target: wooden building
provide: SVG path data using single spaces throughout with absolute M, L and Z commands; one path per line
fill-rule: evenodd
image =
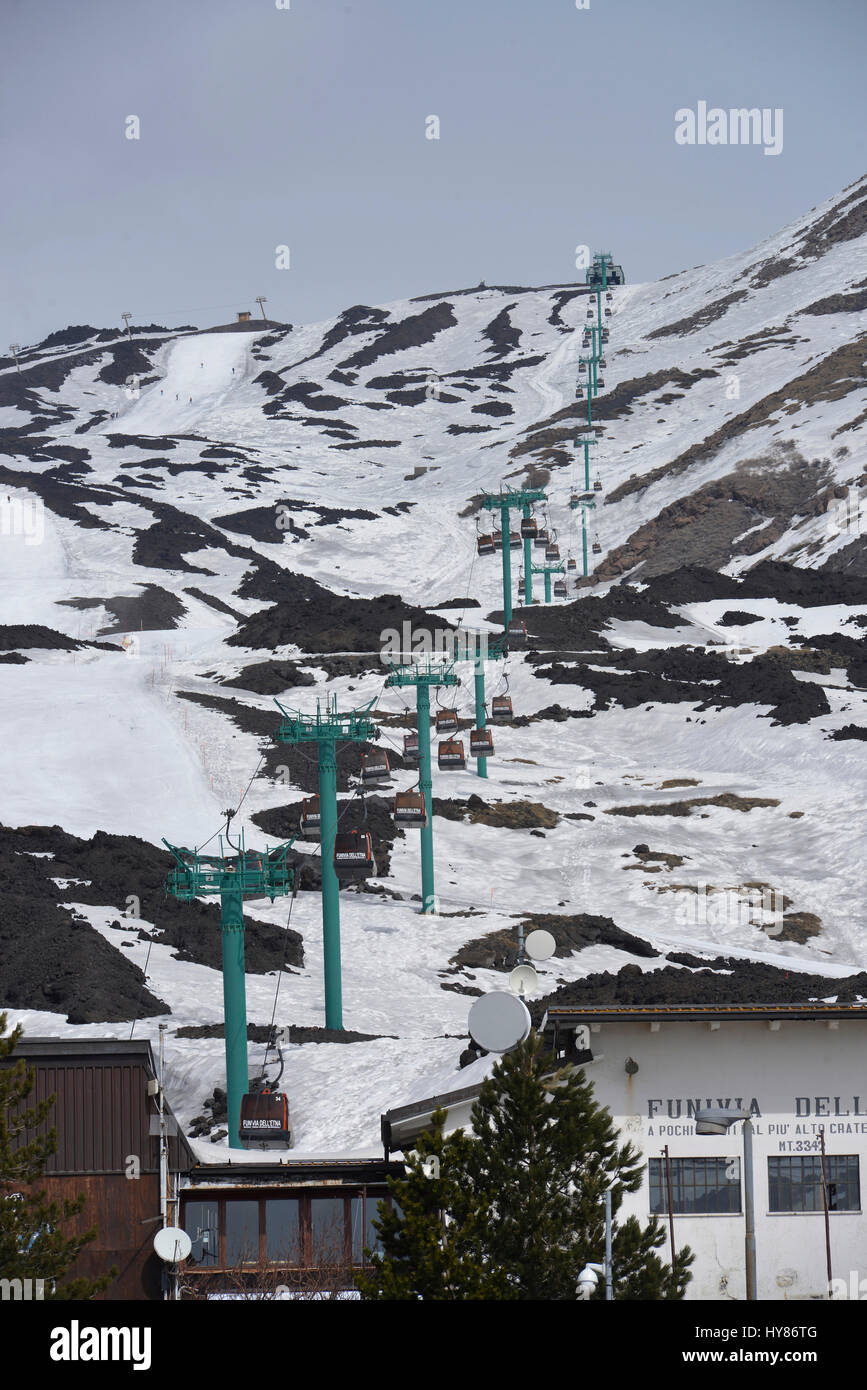
M 159 1122 L 159 1085 L 150 1043 L 145 1040 L 75 1040 L 23 1037 L 9 1061 L 23 1060 L 36 1071 L 28 1105 L 55 1097 L 53 1109 L 38 1133 L 42 1138 L 53 1128 L 57 1133 L 57 1148 L 46 1164 L 43 1185 L 51 1201 L 86 1194 L 84 1211 L 63 1229 L 70 1234 L 97 1226 L 97 1238 L 83 1249 L 70 1274 L 79 1277 L 95 1277 L 117 1266 L 118 1278 L 102 1297 L 109 1299 L 157 1299 L 162 1297 L 162 1264 L 153 1252 L 153 1237 L 162 1222 L 160 1185 Z M 193 1153 L 167 1108 L 168 1152 L 167 1173 L 169 1192 L 176 1186 L 179 1171 L 188 1171 L 195 1161 Z

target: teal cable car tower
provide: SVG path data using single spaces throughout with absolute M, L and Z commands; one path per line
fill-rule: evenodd
M 208 855 L 163 841 L 175 858 L 176 866 L 167 877 L 164 892 L 180 900 L 189 901 L 201 896 L 220 896 L 221 906 L 222 961 L 229 1144 L 233 1148 L 243 1148 L 239 1134 L 241 1102 L 249 1087 L 245 975 L 243 898 L 286 896 L 293 890 L 294 872 L 286 863 L 288 851 L 294 841 L 288 841 L 272 850 L 250 851 L 245 848 L 243 831 L 237 844 L 233 845 L 229 837 L 229 825 L 235 813 L 227 810 L 226 851 L 223 834 L 219 838 L 219 854 Z
M 290 745 L 317 744 L 320 808 L 323 943 L 326 1027 L 339 1030 L 343 1029 L 339 891 L 339 882 L 334 865 L 335 840 L 337 833 L 337 808 L 336 743 L 369 743 L 379 738 L 379 732 L 370 716 L 372 702 L 360 710 L 339 713 L 335 696 L 322 710 L 318 701 L 315 716 L 287 710 L 275 699 L 283 718 L 274 736 L 276 742 Z

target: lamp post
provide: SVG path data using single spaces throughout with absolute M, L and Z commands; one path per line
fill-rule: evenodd
M 756 1301 L 756 1248 L 753 1183 L 753 1130 L 749 1111 L 715 1107 L 697 1110 L 695 1116 L 697 1135 L 721 1135 L 727 1133 L 733 1124 L 743 1120 L 744 1158 L 743 1162 L 744 1174 L 745 1254 L 746 1284 L 746 1301 Z
M 605 1191 L 605 1254 L 604 1263 L 588 1262 L 578 1275 L 578 1296 L 580 1300 L 585 1301 L 591 1298 L 597 1286 L 600 1274 L 605 1278 L 606 1301 L 613 1301 L 612 1225 L 612 1196 L 611 1187 Z

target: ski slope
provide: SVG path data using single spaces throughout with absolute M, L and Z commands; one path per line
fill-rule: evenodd
M 476 599 L 465 621 L 483 629 L 502 601 L 500 560 L 476 557 L 474 498 L 545 473 L 549 516 L 565 554 L 581 554 L 569 495 L 579 476 L 571 440 L 583 414 L 573 392 L 588 299 L 554 288 L 430 297 L 442 310 L 433 328 L 416 325 L 431 303 L 403 299 L 363 330 L 343 316 L 288 331 L 252 355 L 264 334 L 210 332 L 139 343 L 158 379 L 133 396 L 76 348 L 65 380 L 33 387 L 33 402 L 0 425 L 32 418 L 49 454 L 23 435 L 8 458 L 30 479 L 0 495 L 0 583 L 5 624 L 39 624 L 77 639 L 133 640 L 133 652 L 22 647 L 26 665 L 0 664 L 4 734 L 24 769 L 0 785 L 0 820 L 8 826 L 56 824 L 86 838 L 98 830 L 190 844 L 207 840 L 254 775 L 265 740 L 240 730 L 219 706 L 181 700 L 189 692 L 275 715 L 272 697 L 223 682 L 272 659 L 296 661 L 317 683 L 285 691 L 289 703 L 310 712 L 326 693 L 346 709 L 374 701 L 379 715 L 406 711 L 380 669 L 334 672 L 335 653 L 308 652 L 290 639 L 275 651 L 229 645 L 238 620 L 270 605 L 243 588 L 259 559 L 356 598 L 391 593 L 431 610 L 453 598 Z M 654 958 L 601 944 L 541 966 L 545 992 L 594 972 L 661 968 L 668 950 L 754 959 L 837 978 L 867 966 L 863 889 L 865 742 L 829 739 L 847 725 L 867 726 L 867 698 L 838 668 L 819 676 L 831 711 L 806 723 L 775 728 L 758 705 L 698 709 L 699 701 L 596 710 L 588 688 L 540 678 L 517 652 L 489 680 L 488 695 L 508 689 L 526 725 L 498 727 L 486 783 L 470 772 L 434 775 L 436 797 L 541 804 L 560 819 L 537 833 L 436 817 L 437 917 L 418 915 L 419 843 L 412 830 L 394 843 L 386 894 L 341 894 L 344 1023 L 371 1041 L 290 1045 L 285 1062 L 297 1154 L 374 1153 L 379 1147 L 379 1113 L 411 1096 L 457 1086 L 471 996 L 442 985 L 484 990 L 503 986 L 500 971 L 450 967 L 461 946 L 497 931 L 514 935 L 521 913 L 605 916 L 661 953 Z M 658 283 L 614 290 L 605 392 L 625 392 L 592 458 L 606 490 L 594 517 L 605 556 L 668 507 L 784 443 L 809 460 L 826 459 L 830 482 L 849 486 L 862 472 L 867 386 L 854 370 L 807 402 L 785 397 L 791 383 L 867 330 L 864 310 L 805 313 L 818 300 L 856 291 L 867 274 L 864 238 L 833 243 L 812 262 L 754 287 L 755 266 L 781 259 L 828 212 L 831 200 L 759 247 Z M 617 618 L 603 632 L 614 648 L 653 651 L 689 645 L 756 652 L 826 633 L 860 637 L 867 606 L 830 604 L 808 608 L 774 598 L 680 604 L 674 629 Z M 168 945 L 124 937 L 125 950 L 171 1009 L 166 1045 L 171 1105 L 187 1123 L 224 1073 L 221 1040 L 178 1038 L 177 1028 L 220 1021 L 220 972 L 175 958 Z M 304 937 L 305 965 L 280 983 L 278 1023 L 323 1027 L 321 911 L 317 894 L 299 893 L 290 925 Z M 730 561 L 733 573 L 772 555 L 818 566 L 852 537 L 833 532 L 816 498 L 752 553 Z M 760 881 L 821 921 L 821 930 L 799 944 L 715 909 Z M 180 601 L 178 627 L 119 632 L 104 599 L 137 597 L 150 587 Z M 301 799 L 301 788 L 255 775 L 238 818 L 251 845 L 268 840 L 251 816 Z M 68 1025 L 60 1015 L 11 1010 L 30 1033 L 127 1037 L 130 1024 Z M 40 540 L 14 529 L 43 474 L 58 479 L 59 498 L 42 512 Z M 725 794 L 774 802 L 747 810 L 704 805 L 685 815 L 653 813 L 670 802 Z M 275 1004 L 276 977 L 248 976 L 249 1020 L 267 1025 Z M 117 904 L 79 905 L 80 914 L 116 947 Z M 698 447 L 724 423 L 755 410 L 756 416 L 705 454 Z M 256 918 L 286 925 L 286 903 L 249 905 Z M 633 853 L 640 843 L 681 862 L 647 868 Z M 473 715 L 471 668 L 461 668 L 460 716 Z M 719 625 L 732 606 L 760 618 L 742 629 Z M 685 472 L 655 474 L 691 448 L 697 455 Z M 137 1020 L 134 1035 L 157 1041 L 159 1019 Z M 405 725 L 384 725 L 385 747 L 399 749 Z M 653 474 L 654 480 L 607 503 L 621 484 Z M 294 531 L 270 522 L 288 502 Z M 201 1144 L 202 1157 L 225 1157 L 224 1144 Z M 707 311 L 698 327 L 659 333 Z M 533 719 L 557 704 L 573 717 Z M 700 885 L 714 911 L 695 913 Z M 399 790 L 413 785 L 409 768 L 394 779 Z M 726 343 L 745 354 L 729 369 Z M 65 353 L 44 354 L 54 372 Z

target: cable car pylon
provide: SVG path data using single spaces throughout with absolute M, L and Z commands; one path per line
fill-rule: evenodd
M 485 683 L 486 679 L 485 662 L 489 660 L 501 660 L 508 656 L 509 649 L 506 636 L 489 640 L 486 633 L 473 632 L 475 647 L 471 651 L 468 644 L 463 651 L 459 646 L 456 650 L 455 661 L 469 660 L 473 662 L 474 668 L 475 724 L 474 736 L 479 735 L 487 728 L 486 695 Z M 477 776 L 487 779 L 487 755 L 476 754 Z M 471 737 L 471 754 L 473 750 Z
M 436 664 L 429 662 L 388 663 L 391 667 L 385 686 L 392 688 L 415 687 L 419 764 L 419 787 L 426 811 L 425 823 L 420 827 L 422 884 L 422 913 L 433 913 L 435 909 L 434 866 L 432 820 L 432 783 L 430 733 L 430 688 L 442 686 L 454 686 L 460 684 L 451 662 Z
M 547 500 L 545 492 L 540 489 L 513 489 L 501 487 L 500 493 L 483 493 L 481 507 L 493 512 L 499 510 L 501 518 L 503 586 L 504 631 L 507 635 L 512 616 L 510 520 L 510 510 L 519 510 L 525 522 L 531 520 L 531 508 L 534 503 L 543 503 Z M 523 536 L 524 552 L 524 569 L 527 586 L 525 601 L 528 605 L 532 601 L 531 556 L 533 536 L 527 533 Z
M 552 598 L 551 587 L 551 575 L 556 573 L 565 574 L 565 565 L 561 562 L 554 562 L 545 564 L 533 565 L 533 572 L 544 576 L 544 583 L 545 603 L 549 604 Z
M 224 853 L 222 834 L 219 838 L 219 855 L 207 855 L 163 841 L 178 862 L 164 884 L 164 893 L 186 901 L 202 896 L 219 896 L 221 904 L 222 963 L 229 1147 L 244 1148 L 239 1134 L 242 1100 L 249 1087 L 245 975 L 243 902 L 245 897 L 268 897 L 272 900 L 292 892 L 295 872 L 286 864 L 287 852 L 295 840 L 286 842 L 274 849 L 257 852 L 246 851 L 243 832 L 234 846 L 229 837 L 229 827 L 235 811 L 227 811 L 226 839 L 230 853 Z
M 323 943 L 326 1028 L 343 1029 L 340 928 L 339 882 L 334 863 L 337 819 L 336 743 L 369 743 L 379 738 L 379 732 L 369 714 L 373 701 L 362 709 L 339 714 L 335 697 L 323 710 L 318 702 L 315 716 L 287 710 L 275 699 L 283 718 L 273 737 L 276 742 L 289 745 L 318 744 L 319 801 L 321 852 Z

